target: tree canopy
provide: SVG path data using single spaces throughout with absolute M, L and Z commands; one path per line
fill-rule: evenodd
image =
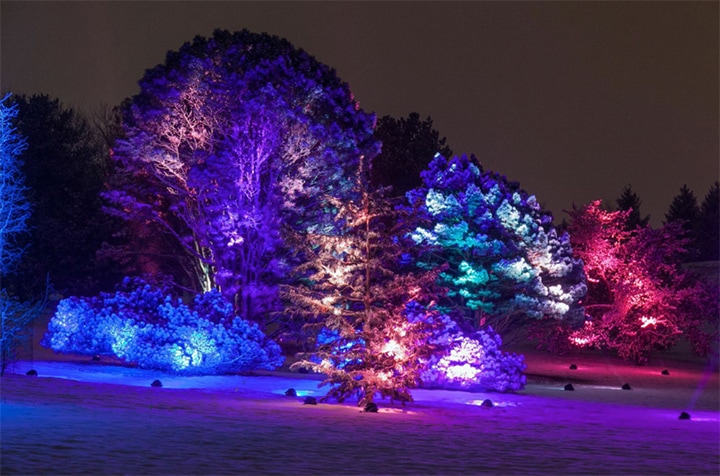
M 377 154 L 378 146 L 372 135 L 374 117 L 362 111 L 345 83 L 338 79 L 334 71 L 279 37 L 242 31 L 234 33 L 218 30 L 209 38 L 199 37 L 168 55 L 165 63 L 149 70 L 140 82 L 141 92 L 126 106 L 123 116 L 123 137 L 113 150 L 120 173 L 130 178 L 116 184 L 107 196 L 115 205 L 115 212 L 127 220 L 143 223 L 169 238 L 184 252 L 183 265 L 195 281 L 188 284 L 199 291 L 218 287 L 243 316 L 253 319 L 272 308 L 277 297 L 274 282 L 281 279 L 289 265 L 284 260 L 284 232 L 330 231 L 335 226 L 333 198 L 343 198 L 352 193 L 352 177 L 360 162 Z

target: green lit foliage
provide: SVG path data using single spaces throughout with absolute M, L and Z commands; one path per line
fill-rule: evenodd
M 580 302 L 587 290 L 581 262 L 573 257 L 568 235 L 557 235 L 550 214 L 542 212 L 534 197 L 521 190 L 519 186 L 494 173 L 485 172 L 475 160 L 465 156 L 448 159 L 438 155 L 422 174 L 423 186 L 406 194 L 419 224 L 409 235 L 421 250 L 417 265 L 427 269 L 436 269 L 444 263 L 448 267 L 439 275 L 439 284 L 448 289 L 447 299 L 440 301 L 443 307 L 462 313 L 467 323 L 474 329 L 490 326 L 502 335 L 524 327 L 530 322 L 547 317 L 579 325 L 584 321 L 584 312 Z

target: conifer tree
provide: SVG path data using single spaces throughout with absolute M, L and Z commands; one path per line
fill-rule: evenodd
M 290 302 L 289 311 L 300 315 L 306 335 L 315 341 L 314 350 L 300 355 L 302 359 L 294 365 L 325 374 L 327 378 L 324 383 L 333 385 L 325 398 L 335 398 L 341 401 L 353 395 L 359 395 L 359 406 L 372 402 L 377 395 L 404 402 L 412 400 L 410 389 L 418 385 L 423 365 L 438 348 L 430 341 L 442 323 L 417 317 L 432 314 L 431 303 L 438 290 L 435 285 L 436 273 L 427 271 L 413 272 L 409 267 L 411 259 L 398 239 L 406 223 L 393 209 L 391 201 L 382 197 L 381 192 L 369 193 L 367 174 L 361 170 L 357 177 L 358 200 L 334 202 L 339 211 L 340 233 L 334 234 L 307 233 L 298 244 L 298 252 L 305 256 L 304 263 L 296 268 L 297 286 L 286 286 L 284 296 Z
M 629 230 L 639 227 L 644 227 L 648 224 L 650 217 L 649 215 L 642 217 L 640 211 L 640 206 L 642 202 L 636 193 L 632 189 L 631 185 L 627 185 L 623 190 L 622 195 L 616 200 L 618 210 L 630 211 L 626 224 Z
M 700 259 L 707 261 L 716 261 L 720 259 L 720 182 L 716 181 L 712 186 L 706 195 L 701 205 L 698 220 L 699 225 L 698 230 L 698 241 L 700 252 Z
M 699 229 L 698 219 L 700 210 L 694 193 L 684 184 L 677 196 L 674 197 L 665 216 L 666 223 L 678 223 L 683 231 L 684 237 L 688 239 L 688 246 L 689 250 L 686 259 L 691 261 L 695 259 L 699 256 L 698 241 L 697 236 Z
M 445 262 L 448 268 L 439 275 L 439 284 L 448 288 L 448 298 L 442 302 L 446 309 L 460 310 L 469 326 L 476 329 L 490 326 L 503 336 L 537 319 L 548 317 L 580 325 L 585 317 L 580 301 L 586 292 L 582 263 L 572 256 L 568 235 L 558 235 L 552 227 L 550 215 L 541 211 L 535 199 L 501 176 L 483 171 L 475 161 L 464 156 L 447 159 L 438 155 L 422 174 L 423 186 L 408 193 L 409 202 L 420 223 L 409 235 L 423 251 L 419 264 L 428 269 L 435 269 Z

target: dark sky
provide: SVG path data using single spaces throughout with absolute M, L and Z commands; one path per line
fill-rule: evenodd
M 597 198 L 613 202 L 629 183 L 643 201 L 641 212 L 652 215 L 651 223 L 659 226 L 673 197 L 685 183 L 702 199 L 719 173 L 719 2 L 303 2 L 120 1 L 52 2 L 0 0 L 0 90 L 26 94 L 45 93 L 58 98 L 66 105 L 90 110 L 102 104 L 114 106 L 138 91 L 137 83 L 146 69 L 164 61 L 167 50 L 175 50 L 196 35 L 209 36 L 215 28 L 266 32 L 284 37 L 333 68 L 350 86 L 364 110 L 400 118 L 413 111 L 433 118 L 436 127 L 456 153 L 475 153 L 487 168 L 509 176 L 562 219 L 562 210 Z

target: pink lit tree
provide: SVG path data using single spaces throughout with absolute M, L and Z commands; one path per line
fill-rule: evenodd
M 628 228 L 632 210 L 609 211 L 603 210 L 598 200 L 584 207 L 572 210 L 569 230 L 575 255 L 583 260 L 588 279 L 589 293 L 584 307 L 591 318 L 583 329 L 570 333 L 570 341 L 576 345 L 612 349 L 622 357 L 643 364 L 649 360 L 653 351 L 671 347 L 682 337 L 689 339 L 698 354 L 706 354 L 717 339 L 718 306 L 716 293 L 679 266 L 685 251 L 686 239 L 679 224 L 672 223 L 655 230 L 649 227 Z

